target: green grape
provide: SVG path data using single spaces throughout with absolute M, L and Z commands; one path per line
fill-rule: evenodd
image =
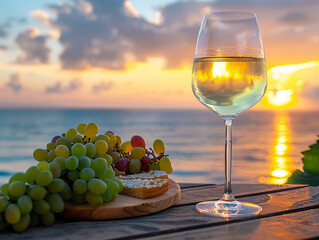
M 71 170 L 75 170 L 78 166 L 78 158 L 74 156 L 71 156 L 67 158 L 65 162 L 66 169 Z
M 146 152 L 144 148 L 138 147 L 136 147 L 131 150 L 131 154 L 132 158 L 142 159 L 143 156 L 145 156 Z
M 98 207 L 103 205 L 103 199 L 101 195 L 93 193 L 94 192 L 88 191 L 87 190 L 85 197 L 86 195 L 86 199 L 90 205 L 90 206 L 94 207 Z
M 6 183 L 2 185 L 1 188 L 1 192 L 6 195 L 8 195 L 8 191 L 9 185 L 10 184 Z
M 121 145 L 122 141 L 122 140 L 120 136 L 115 136 L 116 140 L 116 143 L 119 147 Z
M 96 194 L 102 194 L 106 191 L 107 187 L 106 183 L 99 179 L 94 178 L 92 179 L 88 182 L 88 189 L 92 192 Z
M 110 142 L 110 138 L 108 136 L 104 135 L 99 135 L 94 138 L 94 142 L 96 142 L 100 140 L 102 140 L 106 142 L 108 145 Z
M 49 213 L 45 215 L 41 215 L 40 217 L 41 223 L 45 226 L 49 226 L 54 224 L 55 220 L 55 215 L 51 212 L 49 212 Z
M 80 123 L 79 125 L 78 123 L 77 130 L 80 134 L 84 134 L 85 132 L 86 124 L 84 123 Z
M 71 128 L 67 131 L 66 136 L 66 138 L 72 141 L 77 135 L 78 134 L 76 129 L 72 128 Z
M 134 158 L 130 160 L 129 165 L 129 171 L 132 173 L 136 174 L 140 172 L 141 168 L 141 161 L 139 159 L 135 158 Z
M 53 193 L 57 193 L 61 192 L 64 188 L 64 182 L 63 180 L 59 178 L 54 178 L 56 179 L 53 179 L 51 183 L 47 186 L 49 192 Z
M 105 172 L 106 167 L 107 169 L 107 161 L 103 158 L 96 158 L 92 163 L 91 169 L 92 168 L 94 170 L 96 178 L 97 177 L 102 177 Z
M 78 168 L 80 170 L 84 168 L 89 167 L 91 166 L 91 162 L 90 158 L 87 157 L 87 156 L 83 156 L 79 158 L 78 161 L 79 161 Z
M 110 155 L 112 157 L 113 161 L 113 163 L 115 163 L 122 157 L 120 155 L 117 151 L 113 151 Z
M 71 151 L 72 155 L 78 158 L 79 158 L 86 155 L 86 148 L 83 144 L 79 143 L 75 143 L 71 149 Z
M 159 170 L 160 170 L 160 167 L 158 163 L 154 162 L 150 165 L 149 170 L 154 170 L 152 171 Z
M 153 143 L 153 148 L 156 153 L 159 154 L 159 155 L 164 153 L 165 151 L 165 145 L 163 141 L 159 139 L 156 139 Z
M 38 214 L 34 212 L 31 212 L 30 215 L 31 219 L 30 222 L 29 227 L 34 227 L 38 225 L 40 220 L 40 218 Z
M 26 172 L 26 177 L 27 183 L 32 184 L 34 183 L 37 177 L 41 170 L 40 169 L 38 166 L 32 166 L 28 168 Z
M 51 142 L 47 144 L 47 148 L 49 152 L 50 151 L 56 148 L 56 145 L 53 143 Z
M 57 139 L 55 145 L 56 143 L 56 146 L 64 145 L 69 148 L 72 146 L 72 142 L 68 139 L 63 137 L 64 138 L 61 138 Z
M 85 194 L 79 194 L 75 192 L 72 192 L 72 196 L 71 200 L 73 204 L 82 204 L 86 203 L 86 199 Z
M 20 210 L 21 214 L 27 214 L 31 212 L 33 206 L 32 201 L 30 197 L 26 195 L 24 195 L 20 197 L 19 198 L 17 202 L 17 204 Z
M 108 132 L 104 134 L 110 138 L 110 142 L 109 143 L 114 146 L 116 145 L 117 139 L 116 138 L 112 133 Z
M 124 151 L 125 153 L 129 153 L 132 149 L 131 141 L 127 141 L 123 143 L 122 143 L 120 147 L 120 149 Z
M 81 179 L 77 179 L 73 184 L 73 191 L 78 194 L 82 194 L 86 192 L 87 190 L 87 182 L 85 180 Z
M 1 232 L 10 227 L 10 224 L 5 221 L 4 216 L 3 218 L 1 214 L 0 213 L 2 220 L 0 222 L 0 232 Z
M 21 213 L 17 205 L 15 204 L 10 204 L 6 207 L 5 212 L 5 217 L 6 221 L 10 224 L 14 224 L 19 222 L 21 218 Z
M 90 123 L 85 127 L 84 132 L 84 134 L 89 138 L 94 138 L 98 132 L 99 128 L 98 127 L 95 123 Z
M 53 161 L 53 162 L 58 163 L 62 171 L 63 170 L 67 167 L 65 167 L 65 162 L 66 158 L 62 157 L 56 157 Z
M 86 181 L 88 181 L 95 177 L 95 173 L 93 169 L 91 168 L 83 168 L 80 172 L 80 178 Z
M 113 162 L 113 158 L 108 154 L 103 154 L 98 157 L 100 158 L 104 158 L 107 162 L 107 166 L 110 167 L 111 167 L 111 165 Z
M 59 194 L 55 193 L 51 193 L 47 195 L 46 200 L 50 206 L 50 210 L 54 213 L 61 213 L 64 209 L 64 202 Z
M 102 177 L 105 178 L 114 178 L 115 177 L 115 173 L 113 169 L 109 168 L 108 167 Z
M 77 178 L 78 180 L 80 176 L 79 175 L 79 171 L 77 170 L 72 170 L 68 172 L 68 179 L 69 179 L 73 182 L 77 180 Z
M 37 149 L 33 152 L 33 156 L 35 160 L 40 161 L 47 161 L 48 159 L 48 152 L 46 150 L 42 149 Z
M 119 186 L 119 192 L 121 192 L 124 188 L 122 181 L 119 179 L 114 177 L 114 178 L 111 179 L 116 182 L 117 182 L 117 183 Z
M 51 162 L 49 165 L 50 170 L 53 176 L 53 178 L 57 178 L 61 176 L 61 168 L 59 164 L 57 163 Z
M 44 161 L 40 162 L 36 165 L 39 167 L 40 171 L 47 170 L 51 169 L 49 167 L 49 166 L 48 162 Z
M 120 189 L 119 184 L 111 179 L 106 179 L 106 178 L 102 180 L 106 183 L 107 186 L 110 190 L 112 194 L 113 196 L 113 194 L 117 194 L 118 193 Z
M 55 158 L 56 157 L 55 150 L 54 148 L 53 150 L 49 151 L 48 156 L 48 162 L 52 162 Z
M 160 170 L 163 171 L 167 172 L 168 174 L 171 173 L 172 169 L 171 162 L 169 158 L 168 157 L 164 157 L 160 159 L 159 164 Z
M 69 157 L 70 153 L 69 148 L 67 146 L 63 145 L 60 145 L 56 147 L 55 152 L 56 156 L 58 157 L 62 157 L 66 158 Z
M 96 142 L 95 141 L 96 153 L 100 155 L 102 154 L 105 154 L 106 153 L 108 149 L 108 145 L 105 141 L 101 140 L 100 140 Z
M 25 173 L 19 172 L 17 173 L 16 173 L 10 177 L 9 181 L 9 185 L 10 184 L 15 181 L 20 181 L 25 183 L 26 181 L 26 177 Z
M 16 232 L 21 232 L 25 231 L 28 227 L 30 223 L 31 218 L 29 214 L 25 214 L 27 215 L 23 215 L 19 221 L 19 222 L 16 223 L 12 225 L 13 230 Z
M 75 144 L 76 143 L 81 143 L 82 144 L 83 143 L 82 138 L 82 137 L 78 135 L 79 136 L 77 136 L 71 141 Z
M 37 178 L 36 179 L 36 184 L 40 185 L 41 186 L 46 186 L 51 183 L 53 178 L 53 174 L 49 170 L 45 170 L 41 172 L 40 172 Z
M 27 192 L 29 197 L 33 200 L 41 200 L 45 197 L 46 193 L 46 189 L 44 187 L 37 185 L 30 185 Z
M 112 201 L 112 194 L 109 188 L 107 188 L 107 190 L 101 195 L 104 202 L 108 202 Z
M 26 190 L 26 186 L 24 182 L 19 181 L 16 181 L 12 182 L 9 186 L 8 191 L 10 194 L 11 195 L 16 197 L 20 197 L 20 196 L 24 195 L 24 194 Z
M 5 196 L 1 196 L 0 199 L 0 213 L 5 211 L 6 208 L 9 204 L 8 198 Z
M 106 153 L 109 154 L 112 152 L 113 152 L 114 146 L 112 144 L 108 144 L 108 149 Z
M 70 200 L 72 196 L 72 192 L 68 184 L 64 182 L 64 187 L 62 191 L 60 192 L 59 193 L 61 197 L 63 200 L 64 201 L 68 201 Z
M 87 143 L 86 145 L 85 143 L 86 152 L 86 156 L 90 158 L 93 158 L 96 154 L 96 149 L 95 144 L 91 143 Z
M 43 200 L 37 200 L 33 202 L 33 210 L 40 215 L 47 215 L 50 211 L 50 205 L 46 201 L 42 199 Z

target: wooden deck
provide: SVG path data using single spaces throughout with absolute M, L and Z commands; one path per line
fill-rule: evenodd
M 260 215 L 252 217 L 226 221 L 226 220 L 205 215 L 198 213 L 195 208 L 197 202 L 218 199 L 222 194 L 223 186 L 206 184 L 181 184 L 182 194 L 180 203 L 164 211 L 136 218 L 104 221 L 70 221 L 58 220 L 56 224 L 50 227 L 40 227 L 32 228 L 21 234 L 7 232 L 0 234 L 0 239 L 39 239 L 88 240 L 111 239 L 213 239 L 290 239 L 307 239 L 319 237 L 319 187 L 312 187 L 301 185 L 283 185 L 279 186 L 259 184 L 233 184 L 233 191 L 238 200 L 259 204 L 263 209 Z

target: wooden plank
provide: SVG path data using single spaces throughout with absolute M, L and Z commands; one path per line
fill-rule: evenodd
M 198 229 L 153 237 L 147 238 L 150 239 L 185 239 L 189 240 L 196 239 L 216 239 L 231 240 L 235 238 L 238 239 L 270 240 L 274 239 L 287 240 L 295 240 L 319 237 L 319 208 L 305 211 L 277 216 L 229 224 Z
M 198 202 L 205 201 L 214 200 L 218 199 L 222 196 L 224 189 L 224 185 L 213 185 L 209 186 L 198 186 L 195 188 L 187 188 L 182 189 L 181 201 L 176 205 L 194 204 Z M 307 187 L 307 185 L 281 185 L 259 184 L 233 184 L 232 188 L 233 190 L 233 194 L 238 197 L 247 196 L 258 195 L 268 193 L 284 191 L 298 188 Z
M 17 237 L 22 236 L 26 238 L 39 239 L 47 238 L 52 239 L 85 239 L 90 238 L 99 239 L 130 238 L 138 238 L 149 237 L 157 234 L 160 236 L 167 233 L 171 233 L 180 231 L 184 231 L 190 228 L 209 227 L 228 224 L 234 222 L 233 220 L 227 222 L 223 219 L 200 214 L 196 210 L 194 205 L 188 205 L 167 209 L 167 210 L 146 216 L 128 219 L 105 221 L 61 222 L 50 227 L 39 227 L 31 229 L 22 234 L 8 233 L 2 235 L 6 240 L 6 237 Z M 276 193 L 247 197 L 240 197 L 239 200 L 259 204 L 263 207 L 263 211 L 259 217 L 269 217 L 276 214 L 284 214 L 288 211 L 294 211 L 301 208 L 317 206 L 319 198 L 319 188 L 308 187 L 282 192 L 274 192 Z M 254 217 L 249 219 L 252 220 L 257 219 Z
M 180 188 L 183 189 L 190 188 L 203 187 L 217 185 L 215 184 L 208 184 L 192 183 L 179 183 Z

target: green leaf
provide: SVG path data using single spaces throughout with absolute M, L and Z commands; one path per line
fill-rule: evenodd
M 302 174 L 303 175 L 304 173 L 303 172 L 299 170 L 295 170 L 288 179 L 286 183 L 287 184 L 300 184 L 303 180 Z
M 313 173 L 318 173 L 319 175 L 319 149 L 312 149 L 301 153 L 305 156 L 304 157 L 302 160 L 304 164 L 304 167 L 303 167 L 305 171 Z

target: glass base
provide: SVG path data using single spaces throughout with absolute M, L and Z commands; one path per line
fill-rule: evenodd
M 234 218 L 243 217 L 254 216 L 258 214 L 263 209 L 259 206 L 254 204 L 242 202 L 234 201 L 227 201 L 220 200 L 216 201 L 210 201 L 198 203 L 196 206 L 197 211 L 201 213 L 218 217 L 229 218 Z

